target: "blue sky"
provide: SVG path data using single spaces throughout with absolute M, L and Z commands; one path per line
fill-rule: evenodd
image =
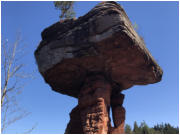
M 179 19 L 178 2 L 119 2 L 123 7 L 132 22 L 138 24 L 138 32 L 144 39 L 147 47 L 160 66 L 161 66 L 164 72 L 162 81 L 156 84 L 141 86 L 135 86 L 123 92 L 125 95 L 124 107 L 126 108 L 126 123 L 132 125 L 134 121 L 141 122 L 144 120 L 150 127 L 158 123 L 167 122 L 174 126 L 179 126 L 179 61 L 178 57 L 179 49 Z M 37 126 L 32 133 L 40 134 L 47 133 L 64 133 L 67 124 L 69 120 L 69 113 L 77 103 L 77 99 L 54 92 L 44 81 L 42 77 L 38 72 L 37 65 L 35 64 L 34 53 L 41 39 L 40 35 L 43 29 L 58 21 L 59 21 L 59 11 L 55 10 L 52 2 L 5 2 L 1 2 L 1 34 L 3 38 L 7 38 L 12 43 L 15 39 L 17 31 L 20 31 L 22 36 L 23 42 L 28 45 L 28 54 L 21 61 L 26 64 L 24 70 L 29 73 L 34 72 L 35 79 L 28 81 L 28 85 L 25 88 L 23 93 L 18 98 L 20 106 L 21 106 L 32 114 L 11 126 L 6 131 L 6 133 L 21 133 L 27 130 L 33 125 L 37 123 Z M 75 4 L 76 18 L 85 14 L 99 2 L 76 2 Z

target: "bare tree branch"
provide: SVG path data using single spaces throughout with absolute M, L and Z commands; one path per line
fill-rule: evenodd
M 37 126 L 37 124 L 36 124 L 32 126 L 32 128 L 22 134 L 30 134 Z
M 1 132 L 3 133 L 6 127 L 5 121 L 6 122 L 8 108 L 9 107 L 8 104 L 5 108 L 5 110 L 4 115 L 2 123 Z
M 22 72 L 22 70 L 24 67 L 24 63 L 21 62 L 22 54 L 22 49 L 25 50 L 23 45 L 22 47 L 20 43 L 22 41 L 19 35 L 18 34 L 16 41 L 12 44 L 9 43 L 8 40 L 2 41 L 2 49 L 1 47 L 2 53 L 2 58 L 1 65 L 2 63 L 1 69 L 2 73 L 1 96 L 1 121 L 2 125 L 1 130 L 2 133 L 4 133 L 7 127 L 12 124 L 22 119 L 30 114 L 29 112 L 24 111 L 18 107 L 18 103 L 16 100 L 18 95 L 23 89 L 25 85 L 25 80 L 24 82 L 25 77 L 29 79 L 30 75 L 29 76 Z M 33 130 L 34 128 L 35 127 L 30 128 Z

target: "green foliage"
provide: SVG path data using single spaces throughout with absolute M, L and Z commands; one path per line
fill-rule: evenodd
M 61 11 L 60 16 L 59 15 L 60 19 L 65 19 L 65 18 L 69 19 L 75 17 L 75 13 L 73 8 L 74 4 L 74 1 L 54 1 L 54 5 L 56 9 Z
M 125 126 L 125 133 L 127 134 L 131 134 L 132 133 L 131 126 L 127 124 Z
M 153 127 L 154 129 L 155 130 L 161 132 L 159 133 L 168 134 L 179 134 L 179 129 L 177 126 L 176 128 L 172 127 L 169 123 L 164 123 L 166 124 L 158 124 Z
M 141 132 L 143 134 L 150 134 L 150 130 L 148 129 L 150 129 L 146 123 L 144 122 L 146 121 L 143 121 L 140 126 Z
M 140 134 L 141 132 L 141 130 L 138 126 L 137 122 L 135 120 L 134 124 L 133 133 L 135 133 Z
M 172 126 L 168 123 L 162 124 L 158 124 L 151 128 L 144 122 L 146 121 L 141 122 L 140 126 L 139 127 L 136 121 L 134 122 L 134 126 L 133 130 L 131 130 L 131 126 L 127 124 L 125 126 L 125 133 L 128 134 L 179 134 L 179 129 L 177 126 L 176 128 Z
M 136 30 L 134 31 L 138 31 L 139 28 L 137 23 L 135 22 L 133 25 L 133 28 Z

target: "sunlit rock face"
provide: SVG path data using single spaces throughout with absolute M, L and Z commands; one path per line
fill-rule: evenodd
M 65 94 L 73 97 L 78 98 L 79 103 L 76 109 L 70 113 L 72 118 L 68 126 L 72 128 L 73 122 L 74 114 L 79 114 L 81 126 L 80 131 L 73 131 L 73 132 L 90 133 L 123 133 L 125 114 L 125 109 L 117 102 L 123 101 L 122 95 L 117 98 L 115 95 L 119 95 L 121 91 L 129 88 L 135 85 L 145 85 L 159 82 L 161 80 L 163 72 L 159 65 L 155 61 L 145 46 L 142 38 L 135 31 L 123 8 L 115 2 L 102 2 L 95 7 L 85 15 L 76 19 L 69 19 L 59 22 L 58 22 L 47 28 L 42 33 L 42 40 L 35 52 L 35 56 L 39 70 L 46 82 L 50 85 L 52 89 L 62 94 Z M 108 88 L 98 85 L 105 94 L 104 95 L 98 94 L 98 91 L 91 88 L 87 88 L 89 85 L 96 86 L 96 82 L 93 83 L 86 80 L 89 78 L 93 78 L 99 82 L 106 80 L 99 84 L 109 87 Z M 97 117 L 103 121 L 99 122 L 95 121 L 95 123 L 101 123 L 101 124 L 93 128 L 92 123 L 88 129 L 87 121 L 92 122 L 90 117 Z M 115 126 L 113 129 L 110 124 L 109 111 L 110 106 L 112 107 L 114 124 Z M 90 115 L 93 111 L 93 108 L 100 108 L 102 116 L 94 114 Z M 88 109 L 86 111 L 82 109 L 81 110 L 83 102 Z M 83 94 L 83 92 L 90 91 L 90 94 Z M 86 104 L 86 98 L 89 98 Z M 68 134 L 71 131 L 67 129 Z M 98 79 L 97 75 L 102 79 Z M 94 97 L 95 96 L 92 94 L 99 95 Z M 100 107 L 97 106 L 99 102 Z

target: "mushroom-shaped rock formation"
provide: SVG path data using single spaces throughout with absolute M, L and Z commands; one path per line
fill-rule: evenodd
M 58 22 L 47 28 L 42 33 L 42 40 L 35 52 L 35 57 L 38 65 L 39 71 L 53 90 L 73 97 L 78 98 L 78 105 L 72 111 L 70 115 L 71 119 L 66 129 L 66 133 L 123 133 L 124 131 L 125 110 L 122 106 L 124 95 L 120 93 L 121 91 L 129 88 L 135 85 L 145 85 L 159 82 L 162 77 L 162 70 L 153 58 L 145 46 L 142 38 L 135 31 L 123 8 L 115 2 L 102 2 L 85 15 L 76 19 L 69 19 L 59 22 Z M 115 127 L 111 127 L 109 113 L 110 106 L 112 107 L 113 119 Z

